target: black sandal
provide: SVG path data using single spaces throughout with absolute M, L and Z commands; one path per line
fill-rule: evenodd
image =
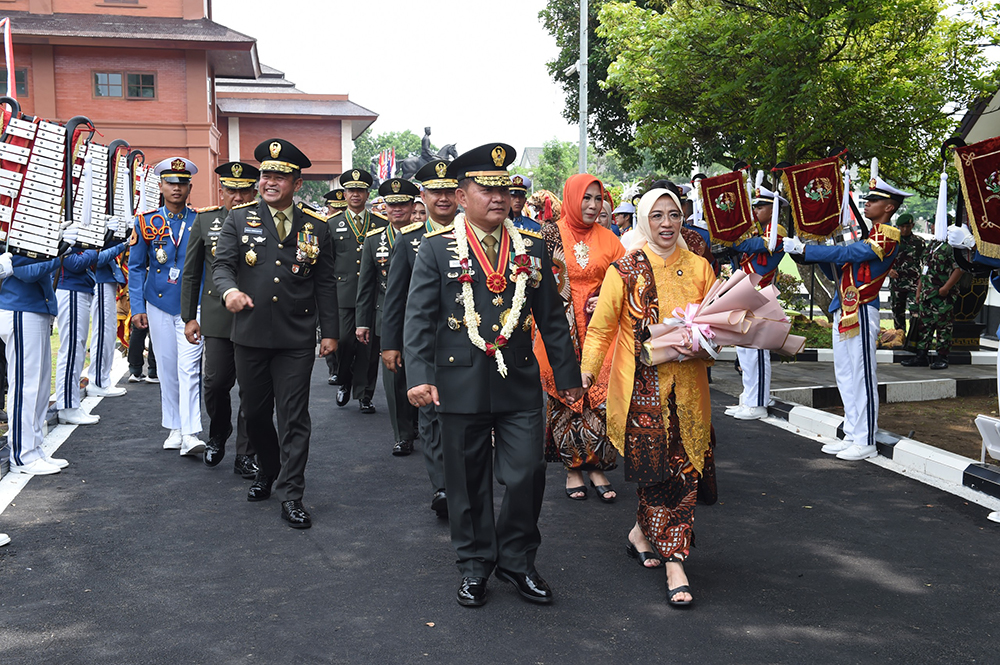
M 667 599 L 669 604 L 676 607 L 682 607 L 691 605 L 694 600 L 678 601 L 674 601 L 674 596 L 685 592 L 690 594 L 691 592 L 688 585 L 682 585 L 673 589 L 667 588 Z
M 618 496 L 614 496 L 606 499 L 605 494 L 609 492 L 617 492 L 610 483 L 605 485 L 597 485 L 591 480 L 591 485 L 595 490 L 599 499 L 605 503 L 614 503 Z
M 569 499 L 576 501 L 582 501 L 587 499 L 587 490 L 586 486 L 579 486 L 581 487 L 570 488 L 566 488 L 566 494 Z M 582 496 L 572 496 L 577 493 L 582 493 Z
M 643 568 L 654 569 L 660 567 L 662 560 L 659 554 L 652 552 L 639 551 L 635 545 L 629 541 L 626 547 L 627 554 L 633 558 L 637 558 L 639 563 Z M 645 566 L 645 562 L 651 560 L 656 561 L 658 565 L 652 566 Z

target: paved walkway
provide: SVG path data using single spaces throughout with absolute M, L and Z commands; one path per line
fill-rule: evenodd
M 609 474 L 623 498 L 613 505 L 564 499 L 562 470 L 550 464 L 537 568 L 555 589 L 556 603 L 546 608 L 525 604 L 505 585 L 491 579 L 488 605 L 478 609 L 461 609 L 453 599 L 458 579 L 446 528 L 428 508 L 430 489 L 420 456 L 394 459 L 381 391 L 375 400 L 380 416 L 362 416 L 355 405 L 338 410 L 321 361 L 313 376 L 313 440 L 304 502 L 315 518 L 312 530 L 296 531 L 282 525 L 276 500 L 255 504 L 245 501 L 247 482 L 232 473 L 230 456 L 215 470 L 161 449 L 156 386 L 131 385 L 127 397 L 105 400 L 96 408 L 101 424 L 76 430 L 58 452 L 73 464 L 60 475 L 33 479 L 0 517 L 0 526 L 14 541 L 0 550 L 0 658 L 4 665 L 51 663 L 615 663 L 992 662 L 997 646 L 988 629 L 996 615 L 1000 533 L 982 508 L 868 463 L 842 463 L 819 453 L 815 443 L 763 423 L 717 418 L 720 501 L 697 510 L 697 546 L 687 566 L 697 601 L 689 612 L 667 607 L 662 572 L 642 569 L 622 552 L 626 533 L 635 518 L 634 486 L 623 482 L 620 469 Z M 730 399 L 715 391 L 716 409 Z

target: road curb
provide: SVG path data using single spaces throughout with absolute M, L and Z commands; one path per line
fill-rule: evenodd
M 947 378 L 884 382 L 878 384 L 879 403 L 917 402 L 960 397 L 997 396 L 997 381 L 994 376 L 973 378 Z M 842 406 L 840 394 L 836 385 L 808 386 L 772 390 L 772 396 L 776 399 L 808 407 L 823 408 Z
M 945 482 L 969 488 L 995 498 L 1000 498 L 1000 467 L 982 463 L 879 428 L 875 437 L 879 455 L 892 461 L 903 468 Z M 775 399 L 769 410 L 769 416 L 786 421 L 789 425 L 806 432 L 833 439 L 844 440 L 843 417 L 790 401 Z

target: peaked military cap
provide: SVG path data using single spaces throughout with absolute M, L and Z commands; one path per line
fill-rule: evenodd
M 416 173 L 414 178 L 422 184 L 425 189 L 452 189 L 457 188 L 457 180 L 448 177 L 447 173 L 449 162 L 441 159 L 435 159 L 421 167 Z
M 161 181 L 170 183 L 189 184 L 192 176 L 198 172 L 196 165 L 188 159 L 180 157 L 172 157 L 163 160 L 155 165 L 153 170 L 154 174 L 160 177 Z
M 215 173 L 219 175 L 221 184 L 225 187 L 231 189 L 246 189 L 254 186 L 259 178 L 260 172 L 257 168 L 250 164 L 238 161 L 236 162 L 228 162 L 219 166 L 215 169 Z
M 348 206 L 345 194 L 345 190 L 341 189 L 335 189 L 325 194 L 324 197 L 330 207 L 338 209 L 345 208 Z
M 379 196 L 388 204 L 401 203 L 406 203 L 411 201 L 419 195 L 419 189 L 411 181 L 398 178 L 392 178 L 380 184 L 378 191 Z
M 775 197 L 775 193 L 763 186 L 756 188 L 754 197 L 752 200 L 752 205 L 773 205 Z M 788 201 L 779 195 L 777 197 L 780 202 L 780 205 L 788 205 Z
M 516 151 L 511 145 L 500 143 L 488 143 L 459 155 L 448 167 L 448 176 L 458 181 L 471 177 L 477 184 L 487 187 L 509 187 L 511 183 L 510 176 L 507 169 L 516 157 Z
M 521 192 L 525 193 L 532 188 L 532 180 L 528 176 L 522 175 L 513 175 L 511 178 L 510 192 Z
M 348 189 L 369 189 L 373 183 L 373 178 L 371 174 L 362 169 L 353 169 L 343 173 L 340 177 L 340 183 L 343 188 Z
M 262 142 L 255 148 L 254 157 L 260 164 L 260 172 L 267 172 L 292 173 L 307 168 L 312 165 L 308 157 L 289 141 L 278 138 L 273 138 Z
M 905 192 L 894 187 L 885 182 L 881 177 L 876 177 L 871 179 L 868 192 L 866 198 L 874 200 L 883 199 L 888 199 L 892 200 L 898 204 L 903 202 L 904 199 L 914 195 L 914 194 Z

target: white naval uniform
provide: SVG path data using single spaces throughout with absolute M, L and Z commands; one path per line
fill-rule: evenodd
M 57 324 L 60 340 L 60 344 L 57 356 L 56 395 L 56 408 L 60 410 L 80 407 L 81 394 L 80 383 L 86 348 L 86 343 L 89 330 L 92 293 L 61 289 L 56 289 L 56 296 L 58 308 Z
M 771 365 L 770 352 L 758 349 L 736 347 L 736 351 L 742 373 L 743 390 L 740 396 L 740 405 L 747 407 L 767 407 L 770 401 L 771 375 Z
M 114 359 L 115 343 L 117 336 L 117 308 L 116 299 L 118 284 L 114 282 L 108 283 L 97 283 L 91 305 L 91 319 L 92 323 L 90 345 L 90 364 L 88 370 L 89 379 L 96 386 L 102 388 L 111 388 L 110 376 Z
M 201 363 L 204 340 L 199 340 L 198 344 L 190 344 L 184 334 L 185 324 L 180 315 L 171 315 L 158 308 L 152 302 L 147 302 L 146 307 L 149 326 L 149 335 L 156 357 L 161 396 L 161 427 L 172 430 L 179 429 L 182 435 L 195 435 L 202 431 L 201 416 Z
M 41 447 L 44 437 L 43 427 L 48 407 L 51 381 L 51 329 L 53 317 L 49 314 L 4 310 L 0 310 L 0 336 L 6 345 L 9 433 L 11 464 L 26 465 L 44 457 Z
M 837 386 L 844 406 L 845 416 L 843 427 L 846 441 L 851 441 L 860 446 L 876 445 L 875 438 L 879 404 L 876 370 L 876 345 L 880 326 L 878 309 L 872 303 L 858 307 L 860 330 L 858 334 L 845 339 L 840 336 L 839 325 L 842 309 L 835 312 L 833 324 L 833 344 L 834 364 Z

